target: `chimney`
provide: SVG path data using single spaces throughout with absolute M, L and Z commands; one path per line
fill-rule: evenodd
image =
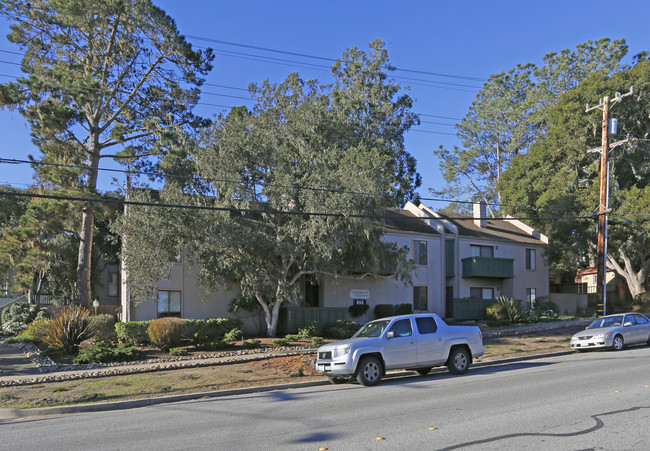
M 483 201 L 473 204 L 473 210 L 474 224 L 481 228 L 487 228 L 486 211 L 486 205 Z

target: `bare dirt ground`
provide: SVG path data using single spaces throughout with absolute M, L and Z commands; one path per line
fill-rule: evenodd
M 24 408 L 126 400 L 192 393 L 198 393 L 255 386 L 286 384 L 325 379 L 316 373 L 313 364 L 316 355 L 303 355 L 269 358 L 264 360 L 190 369 L 182 369 L 49 383 L 3 388 L 0 392 L 0 407 Z M 484 362 L 538 354 L 543 354 L 569 350 L 569 337 L 579 329 L 574 327 L 514 336 L 484 339 L 486 354 L 475 362 Z M 153 349 L 148 352 L 147 358 L 170 355 Z M 273 346 L 268 338 L 262 345 Z

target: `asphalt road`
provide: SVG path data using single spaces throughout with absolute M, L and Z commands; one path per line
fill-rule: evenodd
M 637 347 L 618 352 L 594 352 L 476 368 L 463 376 L 452 376 L 447 373 L 383 381 L 379 386 L 367 388 L 355 384 L 331 385 L 161 405 L 124 411 L 89 413 L 46 419 L 37 419 L 0 425 L 0 449 L 15 450 L 64 449 L 105 449 L 320 450 L 438 450 L 442 449 L 495 450 L 549 449 L 558 450 L 648 450 L 650 444 L 650 347 Z

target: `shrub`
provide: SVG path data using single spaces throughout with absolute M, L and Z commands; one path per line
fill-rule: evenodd
M 183 333 L 185 326 L 185 322 L 183 319 L 172 317 L 166 317 L 153 320 L 147 329 L 149 339 L 153 345 L 161 349 L 168 349 L 179 345 L 183 337 Z
M 187 350 L 184 348 L 170 348 L 169 351 L 170 355 L 175 356 L 180 356 L 185 355 L 187 354 Z
M 228 332 L 224 335 L 224 341 L 229 342 L 233 342 L 238 341 L 241 337 L 242 339 L 242 333 L 240 329 L 238 328 L 234 328 Z
M 513 298 L 509 298 L 504 296 L 502 296 L 497 299 L 497 304 L 500 304 L 502 306 L 504 315 L 506 320 L 513 322 L 517 322 L 523 318 L 524 314 L 520 301 Z
M 489 320 L 499 322 L 503 321 L 506 317 L 503 305 L 497 302 L 485 307 L 485 318 Z
M 349 306 L 348 311 L 351 316 L 355 318 L 359 317 L 366 313 L 369 309 L 369 305 L 367 304 L 354 304 L 354 305 Z
M 322 344 L 324 340 L 323 339 L 322 337 L 312 337 L 311 340 L 311 344 L 314 346 L 318 346 Z
M 147 321 L 142 321 L 122 322 L 116 323 L 115 328 L 117 337 L 120 343 L 127 344 L 138 345 L 146 343 L 149 341 L 147 330 L 152 320 Z
M 377 304 L 374 309 L 374 314 L 376 319 L 393 316 L 395 311 L 395 307 L 391 304 Z
M 138 352 L 136 348 L 131 346 L 127 347 L 123 346 L 115 346 L 107 342 L 99 342 L 91 346 L 80 349 L 78 354 L 74 361 L 75 363 L 80 364 L 99 363 L 128 361 L 138 359 Z
M 116 321 L 113 315 L 105 314 L 100 314 L 92 317 L 91 320 L 91 325 L 93 332 L 93 339 L 97 341 L 102 341 L 113 342 L 117 339 L 116 328 Z
M 47 325 L 49 320 L 45 318 L 39 318 L 30 323 L 23 331 L 14 338 L 18 339 L 21 343 L 31 342 L 37 344 L 41 343 L 45 334 Z
M 559 308 L 557 304 L 551 301 L 547 301 L 545 302 L 536 302 L 534 310 L 541 316 L 555 318 L 559 315 Z
M 356 323 L 352 321 L 338 320 L 333 323 L 329 324 L 324 331 L 324 335 L 329 338 L 340 339 L 346 339 L 351 337 L 355 333 L 359 330 L 360 326 Z
M 540 318 L 539 312 L 535 310 L 531 310 L 526 313 L 522 319 L 526 322 L 533 323 L 538 322 Z
M 16 335 L 22 331 L 32 322 L 37 319 L 48 317 L 47 311 L 43 310 L 36 306 L 25 303 L 15 303 L 2 311 L 2 330 L 9 335 Z
M 296 341 L 300 340 L 301 336 L 298 334 L 288 334 L 284 337 L 288 340 L 291 341 Z
M 299 327 L 298 332 L 299 335 L 304 338 L 310 338 L 316 336 L 320 336 L 322 333 L 322 327 L 318 321 L 306 321 Z
M 286 346 L 289 344 L 289 340 L 286 338 L 277 338 L 272 341 L 273 344 L 277 346 Z
M 413 308 L 412 304 L 408 303 L 403 303 L 395 306 L 394 313 L 396 315 L 405 315 L 412 314 L 413 312 Z
M 261 341 L 259 340 L 249 340 L 243 342 L 243 347 L 247 349 L 254 349 L 260 347 Z
M 191 339 L 194 346 L 204 348 L 214 342 L 222 341 L 225 339 L 225 335 L 235 329 L 240 329 L 242 325 L 241 320 L 237 318 L 212 318 L 208 319 L 194 319 L 186 320 L 186 326 L 184 332 L 184 336 Z M 226 340 L 228 341 L 237 341 L 236 340 Z
M 4 342 L 8 344 L 23 343 L 35 343 L 33 337 L 24 335 L 22 333 L 20 334 L 15 336 L 9 337 L 4 340 Z
M 58 315 L 49 320 L 46 326 L 42 341 L 48 346 L 53 349 L 62 351 L 68 354 L 72 354 L 76 352 L 81 342 L 91 338 L 92 334 L 90 312 L 86 309 L 76 305 L 64 307 Z

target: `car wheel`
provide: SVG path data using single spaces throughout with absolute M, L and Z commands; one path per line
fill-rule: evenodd
M 330 383 L 337 385 L 340 384 L 344 384 L 348 382 L 349 382 L 350 379 L 345 377 L 339 376 L 327 376 Z
M 377 384 L 381 380 L 383 371 L 382 365 L 376 357 L 368 356 L 362 359 L 358 368 L 357 379 L 359 383 L 365 386 L 372 386 Z
M 423 367 L 421 368 L 417 368 L 416 370 L 419 375 L 424 376 L 428 375 L 431 370 L 431 367 Z
M 453 350 L 450 355 L 447 363 L 447 367 L 452 374 L 463 374 L 467 372 L 469 368 L 470 364 L 470 358 L 466 348 L 460 347 Z
M 619 335 L 616 335 L 613 340 L 612 349 L 615 351 L 619 351 L 623 349 L 624 348 L 624 344 L 623 337 Z

